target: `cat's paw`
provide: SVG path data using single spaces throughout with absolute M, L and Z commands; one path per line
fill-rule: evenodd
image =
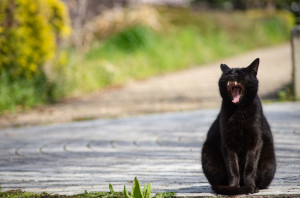
M 229 182 L 229 186 L 232 187 L 238 187 L 239 189 L 240 185 L 239 182 L 239 178 L 237 177 L 232 178 Z
M 245 186 L 248 192 L 248 194 L 252 194 L 257 193 L 259 192 L 259 188 L 255 186 L 251 186 L 253 185 L 249 186 Z

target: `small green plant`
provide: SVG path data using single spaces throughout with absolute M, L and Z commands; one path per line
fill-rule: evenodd
M 114 194 L 114 190 L 112 185 L 110 183 L 109 185 L 110 193 L 113 194 Z
M 132 185 L 131 196 L 129 196 L 129 194 L 127 190 L 125 184 L 124 187 L 124 192 L 125 198 L 151 198 L 151 187 L 150 183 L 148 183 L 144 186 L 143 191 L 142 193 L 141 188 L 138 180 L 135 176 L 133 187 Z
M 131 195 L 130 196 L 125 185 L 124 186 L 124 194 L 125 198 L 151 198 L 151 187 L 150 183 L 147 183 L 144 187 L 142 192 L 141 189 L 138 179 L 135 177 L 133 186 L 131 191 Z M 163 193 L 156 193 L 154 197 L 157 198 L 172 198 L 176 196 L 175 192 L 165 192 Z

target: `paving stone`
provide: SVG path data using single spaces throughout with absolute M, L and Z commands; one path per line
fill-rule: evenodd
M 81 193 L 85 191 L 109 191 L 108 184 L 112 184 L 116 191 L 122 191 L 124 185 L 131 189 L 133 178 L 137 176 L 141 184 L 151 183 L 153 192 L 176 192 L 180 196 L 215 196 L 201 170 L 200 153 L 202 145 L 205 140 L 207 131 L 219 111 L 218 109 L 212 109 L 174 113 L 157 114 L 127 118 L 87 121 L 66 124 L 14 129 L 0 130 L 0 184 L 3 191 L 14 189 L 20 189 L 33 192 L 44 192 L 64 194 L 72 194 Z M 270 123 L 274 136 L 278 166 L 274 180 L 268 189 L 262 190 L 257 194 L 262 196 L 286 194 L 287 195 L 296 194 L 300 196 L 300 103 L 295 101 L 290 103 L 277 103 L 264 105 L 264 111 Z

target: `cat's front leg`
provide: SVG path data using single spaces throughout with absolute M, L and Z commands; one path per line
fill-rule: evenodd
M 257 169 L 259 158 L 259 151 L 261 147 L 259 146 L 257 146 L 255 150 L 251 150 L 247 152 L 246 157 L 245 169 L 243 174 L 244 182 L 245 186 L 249 189 L 249 193 L 254 193 L 258 192 L 258 188 L 256 186 L 255 181 L 256 177 Z
M 228 178 L 228 185 L 232 187 L 239 187 L 240 185 L 240 175 L 239 170 L 238 157 L 236 152 L 232 150 L 226 149 L 225 148 L 224 155 L 224 159 L 227 170 Z

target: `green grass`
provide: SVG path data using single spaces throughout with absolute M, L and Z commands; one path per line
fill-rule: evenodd
M 8 110 L 12 112 L 15 112 L 23 109 L 35 107 L 43 104 L 46 102 L 50 103 L 50 102 L 54 101 L 55 96 L 55 92 L 59 90 L 54 83 L 49 82 L 45 76 L 39 76 L 41 77 L 31 79 L 21 78 L 11 81 L 4 72 L 0 76 L 0 93 L 1 91 L 0 98 L 0 113 Z
M 127 191 L 126 186 L 124 186 L 124 191 L 122 192 L 115 192 L 112 185 L 110 183 L 109 186 L 109 192 L 89 192 L 85 191 L 84 193 L 79 194 L 70 196 L 55 194 L 43 193 L 39 194 L 35 193 L 25 192 L 19 190 L 15 190 L 11 191 L 1 192 L 1 186 L 0 189 L 0 197 L 3 198 L 57 198 L 151 198 L 151 187 L 150 183 L 144 186 L 143 190 L 142 192 L 141 187 L 137 178 L 135 178 L 133 184 L 130 195 Z M 166 192 L 162 193 L 156 193 L 154 197 L 157 198 L 173 198 L 175 197 L 175 193 L 171 192 Z
M 0 192 L 0 197 L 3 198 L 125 198 L 125 196 L 123 192 L 114 192 L 113 194 L 109 192 L 85 192 L 80 194 L 67 196 L 67 195 L 52 194 L 46 193 L 40 193 L 42 194 L 26 192 L 18 190 L 16 190 L 12 191 Z M 156 193 L 154 197 L 157 198 L 171 198 L 175 197 L 175 193 L 172 193 L 167 192 L 163 193 Z
M 15 191 L 0 192 L 0 197 L 3 198 L 97 198 L 119 198 L 124 197 L 124 194 L 120 192 L 121 193 L 115 193 L 111 194 L 110 192 L 87 192 L 75 195 L 70 196 L 64 195 L 55 194 L 43 193 L 40 194 L 36 193 L 25 192 L 18 190 L 13 190 Z

